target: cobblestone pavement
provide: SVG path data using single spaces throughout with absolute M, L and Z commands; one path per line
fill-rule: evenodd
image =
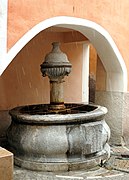
M 104 168 L 101 168 L 94 170 L 86 172 L 87 171 L 76 171 L 61 173 L 49 173 L 37 172 L 25 170 L 19 168 L 15 168 L 14 176 L 14 180 L 92 180 L 90 179 L 97 180 L 128 180 L 129 178 L 129 174 L 122 172 L 121 172 L 114 170 L 108 170 Z
M 126 147 L 122 147 L 118 146 L 119 147 L 112 147 L 111 150 L 111 157 L 104 167 L 97 167 L 89 171 L 83 170 L 79 171 L 61 172 L 56 173 L 46 172 L 39 172 L 31 171 L 15 167 L 14 174 L 14 180 L 82 180 L 80 179 L 85 180 L 129 180 L 129 151 Z

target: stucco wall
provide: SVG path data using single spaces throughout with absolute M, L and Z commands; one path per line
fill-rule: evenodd
M 30 41 L 19 53 L 0 78 L 0 97 L 1 101 L 0 106 L 0 110 L 6 110 L 18 106 L 28 104 L 45 103 L 49 103 L 49 78 L 43 78 L 40 71 L 40 65 L 44 60 L 45 55 L 51 51 L 52 47 L 51 43 L 55 41 L 61 42 L 61 47 L 62 51 L 66 53 L 69 59 L 72 64 L 72 71 L 69 76 L 65 78 L 64 89 L 64 94 L 65 102 L 69 101 L 70 102 L 81 102 L 82 94 L 82 88 L 81 84 L 82 80 L 82 58 L 83 44 L 75 42 L 71 43 L 72 42 L 68 43 L 63 32 L 55 32 L 43 31 Z M 74 41 L 75 41 L 77 37 L 77 32 L 76 35 Z M 64 43 L 64 38 L 67 43 Z
M 129 7 L 129 3 L 128 0 L 124 0 L 124 2 L 120 0 L 116 0 L 109 2 L 109 0 L 95 0 L 91 1 L 87 0 L 88 1 L 81 0 L 77 1 L 69 0 L 54 1 L 56 0 L 49 1 L 45 0 L 44 1 L 38 0 L 38 3 L 35 1 L 28 0 L 24 1 L 19 1 L 9 0 L 8 7 L 8 49 L 9 49 L 29 30 L 34 26 L 40 22 L 46 19 L 57 16 L 69 16 L 78 17 L 90 20 L 99 24 L 103 27 L 109 32 L 116 44 L 125 61 L 128 70 L 129 72 L 129 65 L 128 61 L 129 57 L 128 48 L 124 48 L 129 46 L 129 39 L 126 37 L 129 37 L 129 33 L 128 29 L 129 25 L 129 15 L 128 11 Z

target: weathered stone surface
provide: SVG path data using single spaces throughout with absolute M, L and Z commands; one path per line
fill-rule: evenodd
M 96 94 L 96 98 L 95 103 L 107 107 L 108 111 L 108 112 L 105 118 L 107 123 L 109 126 L 111 130 L 111 134 L 110 143 L 116 145 L 120 145 L 122 143 L 123 133 L 123 108 L 125 108 L 124 103 L 124 94 L 120 92 L 116 92 L 102 91 L 97 91 Z M 126 114 L 125 112 L 124 114 Z M 126 107 L 127 109 L 127 106 Z
M 50 99 L 51 109 L 63 109 L 65 108 L 64 103 L 63 84 L 64 80 L 63 80 L 65 76 L 69 74 L 71 71 L 72 66 L 68 59 L 66 54 L 61 51 L 59 45 L 61 44 L 57 42 L 52 42 L 53 48 L 51 52 L 45 56 L 45 60 L 44 61 L 41 65 L 41 70 L 43 77 L 46 76 L 48 76 L 50 80 Z
M 106 112 L 107 112 L 105 108 L 99 106 L 95 108 L 91 114 L 91 111 L 84 113 L 70 114 L 62 115 L 58 114 L 54 115 L 29 115 L 28 113 L 24 114 L 23 112 L 21 113 L 19 108 L 17 108 L 11 113 L 13 121 L 8 131 L 8 141 L 10 149 L 15 155 L 15 163 L 20 166 L 25 168 L 34 170 L 53 171 L 65 171 L 86 168 L 84 169 L 90 168 L 97 165 L 101 163 L 101 161 L 106 160 L 110 155 L 110 148 L 107 148 L 107 143 L 110 137 L 110 130 L 103 118 Z M 91 108 L 90 106 L 85 105 L 82 109 L 84 112 L 84 107 Z
M 81 104 L 64 104 L 63 95 L 63 78 L 70 73 L 71 69 L 71 65 L 68 60 L 66 55 L 59 50 L 59 43 L 53 43 L 53 47 L 52 52 L 45 56 L 45 60 L 41 66 L 41 71 L 43 76 L 48 76 L 50 80 L 50 105 L 46 104 L 40 105 L 33 105 L 15 108 L 10 111 L 10 115 L 12 116 L 12 123 L 8 131 L 8 142 L 10 149 L 15 155 L 15 164 L 22 167 L 29 169 L 35 170 L 50 171 L 67 171 L 79 169 L 87 169 L 95 166 L 99 164 L 110 156 L 110 149 L 107 143 L 109 139 L 110 135 L 110 130 L 104 121 L 104 117 L 107 112 L 106 108 L 100 106 Z
M 48 104 L 33 105 L 17 107 L 11 110 L 10 113 L 14 122 L 19 123 L 30 124 L 34 124 L 51 125 L 68 123 L 72 124 L 76 123 L 81 124 L 87 122 L 91 122 L 103 120 L 106 114 L 107 114 L 107 110 L 105 107 L 94 105 L 80 104 L 70 103 L 68 104 L 69 103 L 65 104 L 66 109 L 59 111 L 56 110 L 51 112 L 49 108 L 51 106 Z
M 123 105 L 122 114 L 122 129 L 123 135 L 122 138 L 123 136 L 123 141 L 124 145 L 126 145 L 129 149 L 129 93 L 124 93 Z
M 122 171 L 114 170 L 113 169 L 109 167 L 109 170 L 108 167 L 104 168 L 100 167 L 97 167 L 89 171 L 87 171 L 84 169 L 75 171 L 61 172 L 42 172 L 32 171 L 17 167 L 15 167 L 14 172 L 14 180 L 34 180 L 81 180 L 79 179 L 86 180 L 90 180 L 88 179 L 97 180 L 128 180 L 129 178 L 129 174 L 125 172 L 124 173 L 124 169 L 126 172 L 126 168 L 125 165 L 122 173 Z M 111 162 L 110 166 L 114 165 L 112 163 L 112 158 L 114 157 L 113 155 L 109 161 L 109 163 Z
M 108 108 L 108 112 L 105 119 L 111 130 L 111 134 L 110 143 L 118 145 L 121 144 L 125 145 L 129 147 L 129 93 L 127 92 L 124 93 L 120 92 L 99 91 L 98 91 L 96 93 L 96 104 L 99 104 Z

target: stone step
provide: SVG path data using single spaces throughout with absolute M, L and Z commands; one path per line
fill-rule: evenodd
M 1 147 L 0 148 L 0 180 L 13 180 L 13 154 L 5 149 Z

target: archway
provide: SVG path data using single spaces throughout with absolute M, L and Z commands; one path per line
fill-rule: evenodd
M 122 143 L 121 142 L 121 137 L 123 137 L 123 111 L 124 107 L 122 103 L 121 98 L 123 101 L 123 93 L 120 92 L 126 92 L 127 90 L 127 70 L 123 59 L 113 40 L 107 31 L 103 28 L 97 24 L 91 21 L 83 19 L 72 17 L 67 17 L 61 16 L 59 17 L 54 17 L 41 22 L 35 26 L 24 35 L 9 51 L 6 55 L 4 61 L 0 61 L 0 74 L 2 74 L 7 67 L 14 58 L 27 43 L 40 32 L 52 26 L 56 26 L 61 27 L 73 29 L 80 32 L 82 34 L 88 38 L 95 48 L 103 64 L 107 74 L 106 85 L 106 91 L 104 92 L 99 92 L 97 101 L 96 102 L 105 106 L 109 108 L 109 113 L 107 117 L 108 123 L 112 131 L 112 139 L 113 143 L 118 144 Z M 85 46 L 84 50 L 88 50 L 88 46 Z M 83 85 L 87 82 L 83 81 Z
M 49 27 L 54 26 L 69 28 L 79 31 L 81 33 L 89 39 L 96 49 L 98 54 L 101 59 L 104 66 L 107 72 L 107 81 L 106 90 L 124 92 L 128 91 L 127 90 L 127 72 L 125 64 L 123 59 L 115 44 L 113 40 L 106 30 L 97 24 L 91 21 L 83 19 L 73 17 L 69 17 L 61 16 L 59 17 L 54 17 L 41 22 L 35 26 L 22 37 L 9 51 L 6 56 L 6 61 L 1 62 L 1 70 L 0 74 L 4 73 L 3 72 L 18 53 L 33 37 L 43 30 Z

